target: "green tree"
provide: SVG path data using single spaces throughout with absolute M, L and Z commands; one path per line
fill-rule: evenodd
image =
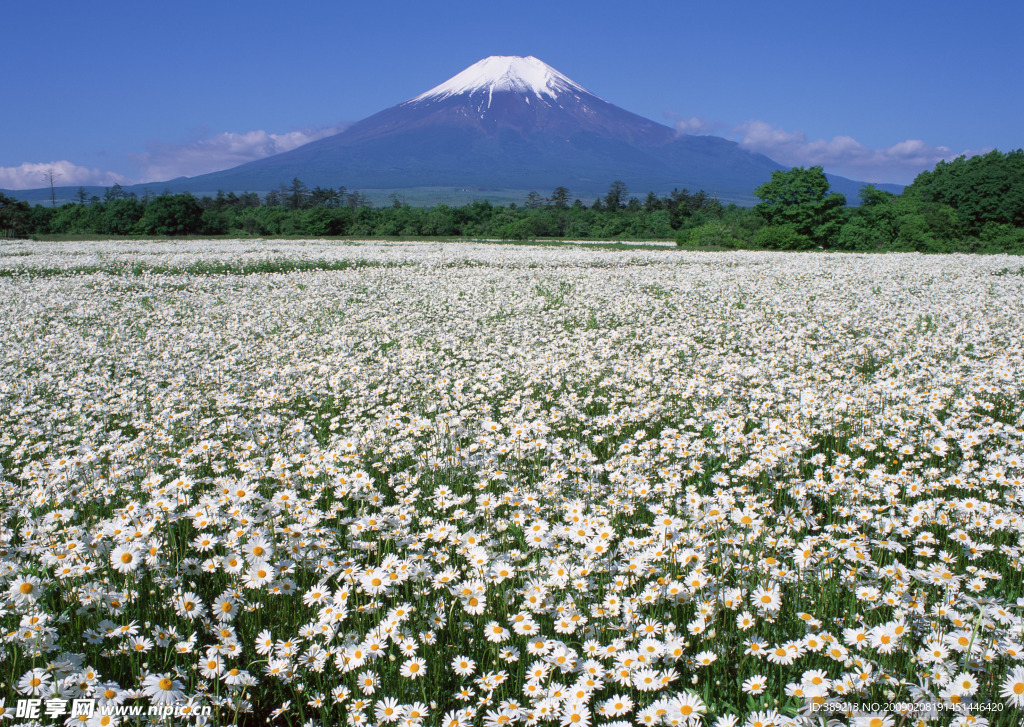
M 310 197 L 309 191 L 305 184 L 297 178 L 293 178 L 291 185 L 287 188 L 287 192 L 284 196 L 286 202 L 286 206 L 290 209 L 295 210 L 305 209 L 308 205 Z
M 139 230 L 146 234 L 161 236 L 197 235 L 203 229 L 203 210 L 194 196 L 190 194 L 179 194 L 177 195 L 162 195 L 153 199 L 147 206 L 139 224 Z
M 11 198 L 0 193 L 0 236 L 7 236 L 14 237 L 29 234 L 28 225 L 30 208 L 28 203 Z
M 627 191 L 627 186 L 620 180 L 616 180 L 610 185 L 609 190 L 604 199 L 605 207 L 610 210 L 616 210 L 625 207 Z
M 331 209 L 335 209 L 341 206 L 341 198 L 337 190 L 330 188 L 323 189 L 317 185 L 310 194 L 309 205 L 313 207 L 323 207 Z
M 305 211 L 302 215 L 301 225 L 303 234 L 319 237 L 338 235 L 342 224 L 333 211 L 323 206 L 317 206 Z
M 430 236 L 455 236 L 459 234 L 459 227 L 456 212 L 452 208 L 445 204 L 441 204 L 427 212 L 423 226 L 424 234 Z
M 201 233 L 208 235 L 220 235 L 225 234 L 229 231 L 228 215 L 224 208 L 220 208 L 212 206 L 203 210 L 201 226 Z
M 954 209 L 948 205 L 933 201 L 926 201 L 920 194 L 910 193 L 895 195 L 867 185 L 860 191 L 861 205 L 849 211 L 848 218 L 835 241 L 836 248 L 846 250 L 887 250 L 931 252 L 971 251 L 972 244 L 963 240 L 963 227 Z
M 29 234 L 45 234 L 51 232 L 51 222 L 60 208 L 48 207 L 38 204 L 30 207 L 27 224 L 29 228 Z
M 558 186 L 553 191 L 550 200 L 554 208 L 559 209 L 566 209 L 569 205 L 569 190 L 563 186 Z
M 65 204 L 56 209 L 50 223 L 50 231 L 59 234 L 97 234 L 102 232 L 104 222 L 105 210 L 102 204 Z
M 887 204 L 892 202 L 897 196 L 893 193 L 882 190 L 879 190 L 872 185 L 868 184 L 861 188 L 857 195 L 861 199 L 860 210 L 865 210 Z
M 369 205 L 369 198 L 356 189 L 343 195 L 346 205 L 352 209 L 357 209 Z M 341 194 L 344 187 L 339 188 L 339 194 Z
M 967 235 L 978 236 L 988 223 L 1024 227 L 1024 150 L 1019 149 L 1005 154 L 997 150 L 969 158 L 962 156 L 950 162 L 940 161 L 933 170 L 922 172 L 904 192 L 904 196 L 915 196 L 923 202 L 948 206 L 954 210 Z
M 103 224 L 103 232 L 107 234 L 120 235 L 128 235 L 136 231 L 137 225 L 144 213 L 144 207 L 137 199 L 131 198 L 114 199 L 105 206 Z
M 784 225 L 791 227 L 792 231 L 812 243 L 825 246 L 830 245 L 838 234 L 844 219 L 845 195 L 829 191 L 829 184 L 821 165 L 808 168 L 799 167 L 772 172 L 771 179 L 754 190 L 754 194 L 761 200 L 754 208 L 769 226 Z
M 113 186 L 106 189 L 103 200 L 106 203 L 116 200 L 122 199 L 127 196 L 121 185 L 116 182 Z
M 241 208 L 254 208 L 262 206 L 262 203 L 258 194 L 259 193 L 246 191 L 239 198 L 239 202 L 238 206 Z

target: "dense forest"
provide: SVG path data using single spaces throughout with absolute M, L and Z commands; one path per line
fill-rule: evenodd
M 33 207 L 0 194 L 0 236 L 85 235 L 121 236 L 442 237 L 513 240 L 548 238 L 617 240 L 675 240 L 680 246 L 719 249 L 751 249 L 1024 253 L 1024 149 L 941 162 L 932 170 L 921 173 L 899 196 L 867 186 L 860 191 L 859 206 L 848 206 L 844 195 L 831 192 L 821 166 L 776 172 L 753 192 L 760 201 L 752 209 L 723 204 L 704 191 L 677 190 L 666 196 L 632 197 L 622 182 L 613 181 L 605 195 L 588 202 L 573 198 L 569 189 L 559 186 L 546 197 L 531 191 L 520 205 L 498 206 L 484 200 L 460 207 L 412 208 L 393 195 L 391 205 L 373 208 L 361 192 L 338 189 L 308 188 L 298 178 L 265 195 L 227 193 L 199 198 L 186 194 L 145 195 L 141 198 L 115 185 L 102 197 L 87 199 L 83 190 L 75 203 Z

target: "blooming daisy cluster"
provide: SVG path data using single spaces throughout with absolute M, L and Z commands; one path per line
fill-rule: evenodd
M 1017 725 L 1024 702 L 1024 355 L 1024 280 L 1008 257 L 719 254 L 473 244 L 190 241 L 121 243 L 0 242 L 0 676 L 11 697 L 181 706 L 162 723 L 499 726 L 684 725 Z M 119 717 L 97 711 L 87 724 L 116 724 Z

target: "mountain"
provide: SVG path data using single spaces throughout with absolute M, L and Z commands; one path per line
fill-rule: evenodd
M 368 117 L 337 134 L 285 152 L 222 171 L 145 186 L 153 190 L 188 191 L 198 195 L 226 191 L 268 191 L 299 177 L 308 187 L 345 187 L 364 191 L 456 188 L 476 197 L 494 196 L 503 190 L 536 190 L 544 195 L 560 185 L 569 188 L 571 195 L 587 201 L 606 192 L 612 180 L 622 180 L 632 194 L 667 193 L 674 188 L 703 189 L 726 201 L 753 203 L 753 189 L 770 178 L 771 172 L 786 168 L 765 156 L 745 150 L 736 143 L 719 137 L 679 135 L 674 129 L 632 113 L 602 99 L 535 57 L 493 56 L 481 60 L 445 82 L 412 99 Z M 833 189 L 844 193 L 854 203 L 861 183 L 830 176 Z

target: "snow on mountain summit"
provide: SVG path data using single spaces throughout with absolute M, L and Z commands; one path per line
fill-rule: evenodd
M 340 132 L 287 151 L 225 170 L 166 185 L 172 190 L 205 193 L 215 190 L 273 190 L 284 180 L 299 178 L 309 186 L 333 187 L 342 179 L 351 188 L 378 190 L 417 188 L 432 190 L 428 199 L 440 199 L 447 187 L 488 199 L 490 192 L 568 187 L 576 197 L 604 194 L 611 179 L 623 181 L 630 189 L 665 194 L 674 188 L 715 189 L 722 199 L 754 203 L 751 191 L 783 167 L 767 157 L 747 151 L 736 142 L 717 137 L 681 135 L 673 128 L 633 113 L 595 95 L 535 57 L 493 56 L 483 59 L 425 93 L 364 118 Z
M 490 56 L 474 64 L 445 82 L 411 100 L 415 102 L 430 99 L 440 99 L 458 95 L 486 92 L 488 97 L 496 91 L 508 91 L 531 94 L 539 98 L 547 96 L 553 100 L 563 93 L 588 93 L 585 89 L 547 64 L 534 57 L 504 56 Z

